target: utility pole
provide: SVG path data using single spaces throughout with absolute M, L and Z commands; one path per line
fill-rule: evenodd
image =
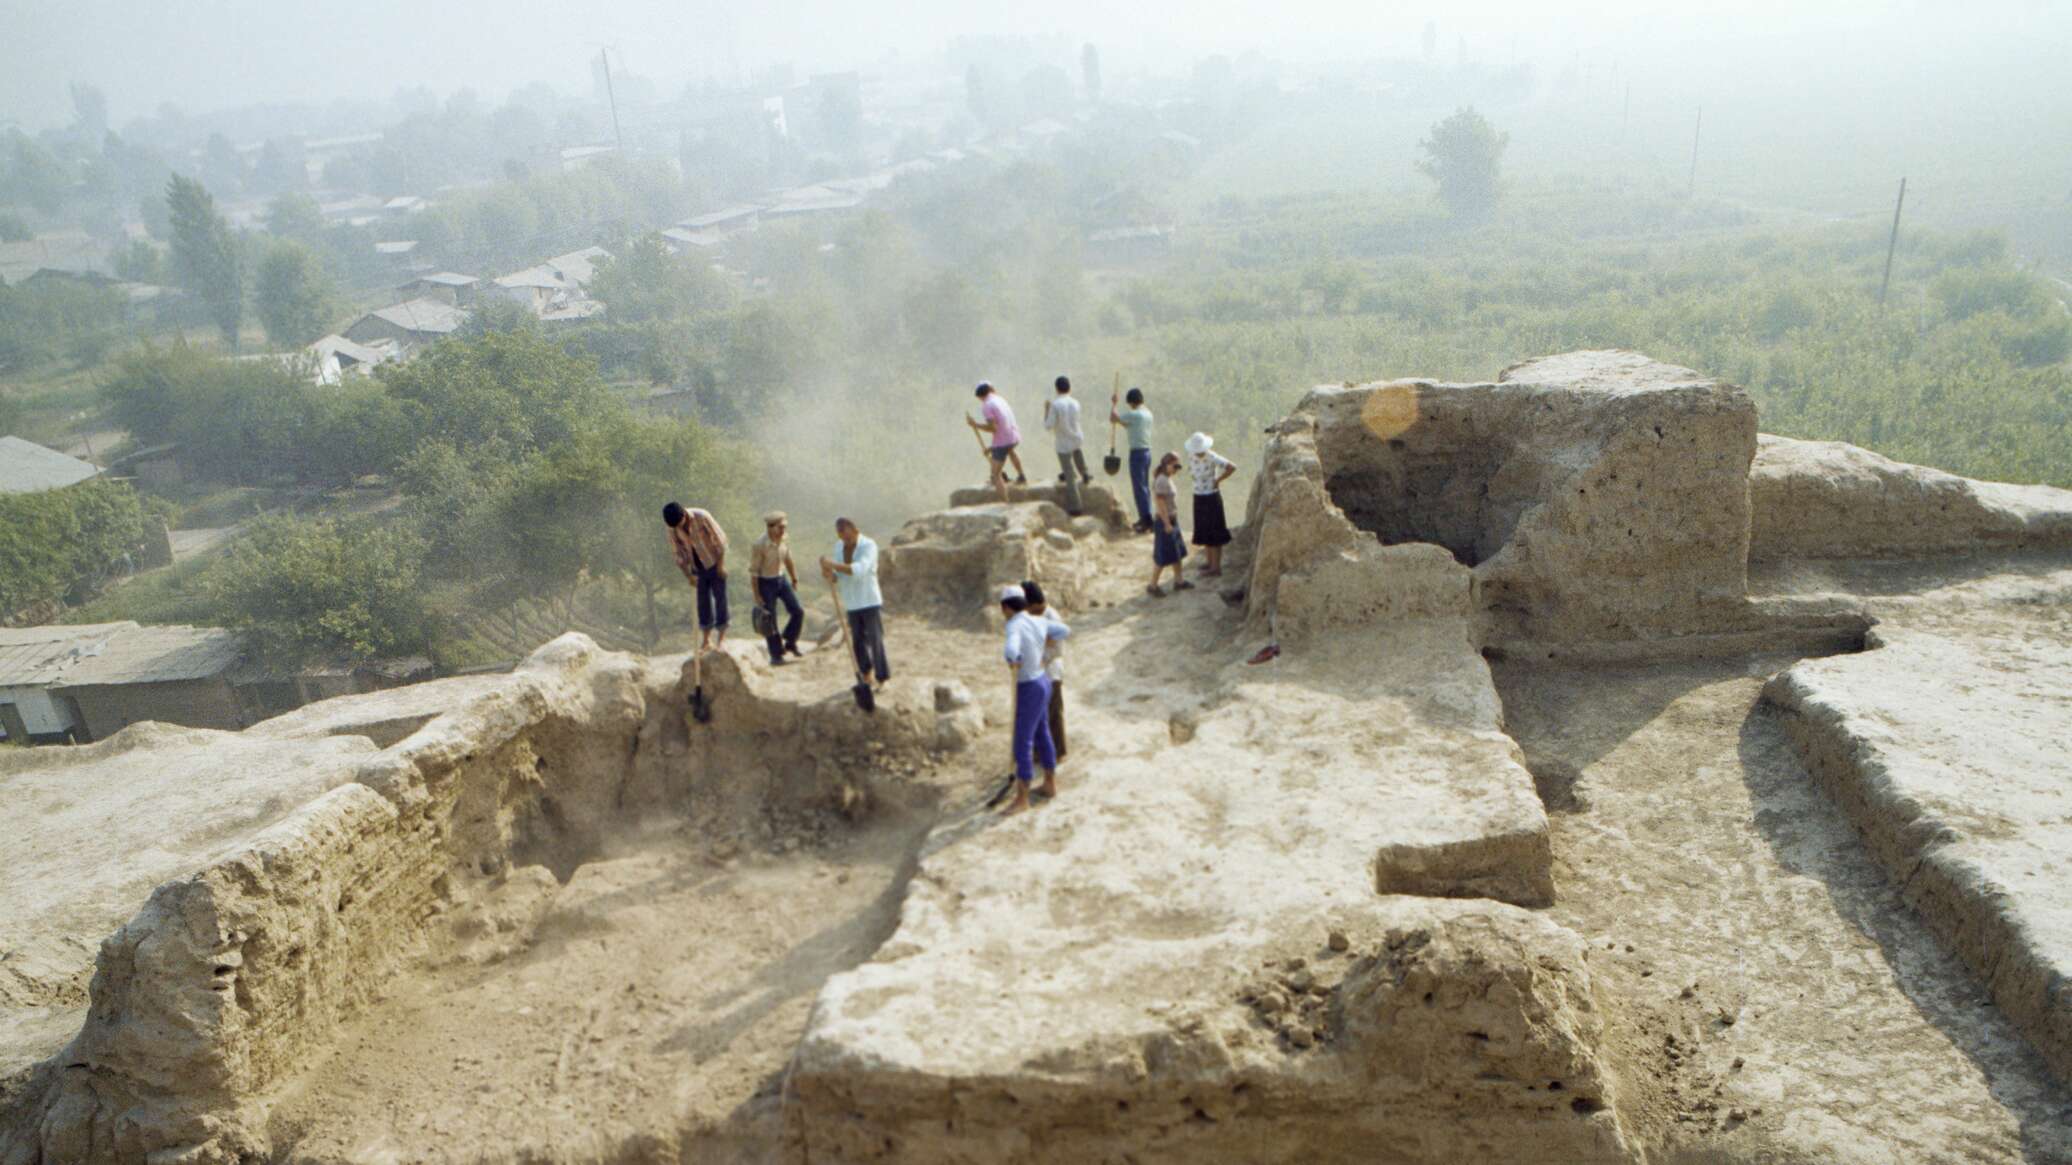
M 1687 191 L 1687 199 L 1693 197 L 1695 192 L 1695 178 L 1698 161 L 1699 142 L 1702 129 L 1702 106 L 1697 111 L 1696 121 L 1694 129 L 1693 149 Z
M 616 150 L 621 157 L 625 156 L 622 131 L 621 131 L 607 49 L 600 48 L 600 53 L 614 128 Z
M 1906 180 L 1904 176 L 1900 183 L 1888 247 L 1888 253 L 1878 299 L 1881 312 L 1885 304 L 1892 270 L 1901 213 L 1906 189 Z

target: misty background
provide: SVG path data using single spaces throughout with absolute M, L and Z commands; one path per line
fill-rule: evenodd
M 1149 391 L 1164 448 L 1203 428 L 1249 472 L 1268 424 L 1313 384 L 1407 376 L 1479 380 L 1531 356 L 1582 346 L 1630 346 L 1748 387 L 1770 432 L 1838 440 L 1983 478 L 2072 484 L 2072 77 L 2072 7 L 2050 3 L 1471 3 L 1429 7 L 1309 3 L 965 4 L 480 3 L 90 3 L 9 11 L 0 69 L 0 429 L 111 471 L 106 479 L 0 504 L 0 619 L 137 620 L 238 626 L 284 666 L 423 654 L 445 669 L 492 665 L 571 625 L 618 647 L 681 643 L 688 601 L 652 518 L 669 497 L 714 508 L 744 546 L 764 508 L 785 507 L 808 557 L 844 511 L 882 539 L 985 471 L 963 418 L 974 382 L 991 379 L 1021 415 L 1032 479 L 1056 472 L 1039 420 L 1052 376 L 1070 374 L 1096 423 L 1113 388 Z

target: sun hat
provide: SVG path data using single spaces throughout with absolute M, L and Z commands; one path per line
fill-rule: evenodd
M 788 515 L 783 511 L 774 509 L 763 516 L 763 520 L 766 526 L 771 526 L 788 521 Z
M 998 601 L 1002 603 L 1017 600 L 1026 600 L 1026 594 L 1021 586 L 1014 584 L 1009 584 L 1002 587 L 998 596 Z
M 1213 447 L 1213 438 L 1208 434 L 1201 432 L 1195 432 L 1184 442 L 1184 448 L 1192 455 L 1199 455 L 1207 452 Z

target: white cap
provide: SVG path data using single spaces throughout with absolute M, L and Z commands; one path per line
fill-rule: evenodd
M 1001 588 L 998 597 L 999 602 L 1003 603 L 1013 600 L 1026 600 L 1026 595 L 1022 587 L 1016 584 L 1009 584 Z
M 1195 432 L 1184 442 L 1184 447 L 1190 454 L 1197 455 L 1208 452 L 1213 447 L 1213 438 L 1208 434 L 1201 432 Z

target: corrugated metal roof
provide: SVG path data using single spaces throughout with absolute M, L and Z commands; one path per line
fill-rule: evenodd
M 105 646 L 113 637 L 138 629 L 137 623 L 125 621 L 116 623 L 85 625 L 46 625 L 37 627 L 0 629 L 0 687 L 32 687 L 49 685 L 58 681 L 70 667 L 91 654 L 105 650 Z
M 101 470 L 87 462 L 14 436 L 0 436 L 0 493 L 28 493 L 64 487 L 97 476 Z
M 417 298 L 376 310 L 370 314 L 410 331 L 442 334 L 457 330 L 467 317 L 466 312 L 440 300 L 427 298 Z
M 222 673 L 236 663 L 244 651 L 240 635 L 227 629 L 183 626 L 140 627 L 112 637 L 98 653 L 84 656 L 65 670 L 57 686 L 70 687 L 178 681 L 204 678 Z

